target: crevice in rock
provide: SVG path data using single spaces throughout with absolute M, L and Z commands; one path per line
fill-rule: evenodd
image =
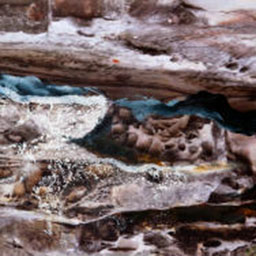
M 256 127 L 255 111 L 245 112 L 240 112 L 230 107 L 226 98 L 220 94 L 213 94 L 206 92 L 199 92 L 198 94 L 192 95 L 183 101 L 173 102 L 165 104 L 158 101 L 152 100 L 133 101 L 121 100 L 114 102 L 106 115 L 91 132 L 83 138 L 72 140 L 74 142 L 104 156 L 111 156 L 130 163 L 149 162 L 158 163 L 162 161 L 172 164 L 184 163 L 191 164 L 225 160 L 229 159 L 228 152 L 232 152 L 238 162 L 244 158 L 243 162 L 250 166 L 253 161 L 248 158 L 248 154 L 243 155 L 240 151 L 236 153 L 234 147 L 231 135 L 228 135 L 228 141 L 226 130 L 230 133 L 239 133 L 247 135 L 254 135 Z

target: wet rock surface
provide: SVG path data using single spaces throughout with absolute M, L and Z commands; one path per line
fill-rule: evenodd
M 0 244 L 2 255 L 176 255 L 245 255 L 253 252 L 253 243 L 256 237 L 255 222 L 255 180 L 251 166 L 245 161 L 238 159 L 246 153 L 247 136 L 227 132 L 213 121 L 202 117 L 184 115 L 168 118 L 151 116 L 143 121 L 137 121 L 129 109 L 112 105 L 109 109 L 112 117 L 106 138 L 110 138 L 111 143 L 107 142 L 110 153 L 114 142 L 119 144 L 120 149 L 127 147 L 138 156 L 133 163 L 125 163 L 125 158 L 117 155 L 101 155 L 99 150 L 93 154 L 86 148 L 72 142 L 73 138 L 80 138 L 91 131 L 108 110 L 108 104 L 102 96 L 81 96 L 84 100 L 83 104 L 55 103 L 46 98 L 41 102 L 16 102 L 9 99 L 1 99 L 1 114 L 0 197 L 0 211 L 1 221 Z M 161 152 L 149 151 L 156 137 L 164 147 L 172 142 L 179 153 L 172 157 L 162 157 Z M 239 149 L 235 143 L 237 136 L 243 136 L 244 140 Z M 130 130 L 136 135 L 127 145 Z M 143 136 L 149 136 L 152 141 L 147 144 Z M 199 152 L 189 149 L 195 145 Z M 118 138 L 125 133 L 125 141 Z M 193 154 L 198 154 L 193 160 L 189 160 Z
M 103 122 L 103 126 L 85 137 L 81 143 L 93 148 L 92 149 L 107 155 L 112 155 L 123 160 L 134 163 L 151 161 L 165 162 L 172 164 L 184 163 L 189 164 L 195 164 L 219 161 L 226 161 L 227 157 L 225 130 L 221 128 L 213 121 L 192 115 L 177 116 L 170 118 L 162 118 L 158 116 L 150 116 L 143 122 L 137 121 L 129 109 L 113 105 Z

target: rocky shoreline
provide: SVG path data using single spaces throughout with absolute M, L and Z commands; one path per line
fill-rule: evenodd
M 253 252 L 253 242 L 256 237 L 254 201 L 255 185 L 254 136 L 236 134 L 221 127 L 213 120 L 193 115 L 180 115 L 173 117 L 162 117 L 151 114 L 140 122 L 131 110 L 121 105 L 110 104 L 100 95 L 75 95 L 74 100 L 83 104 L 66 101 L 65 97 L 57 96 L 36 98 L 23 95 L 22 101 L 14 101 L 5 97 L 1 99 L 0 164 L 0 206 L 1 223 L 0 242 L 2 255 L 101 255 L 175 255 L 230 255 L 240 255 Z M 89 145 L 73 143 L 84 137 L 84 133 L 89 135 L 91 145 L 95 146 L 91 153 Z M 103 131 L 95 124 L 102 123 Z M 77 101 L 77 97 L 81 97 L 82 101 Z M 103 121 L 107 116 L 108 122 Z

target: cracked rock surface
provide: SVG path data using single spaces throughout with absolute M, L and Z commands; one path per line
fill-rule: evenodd
M 102 155 L 98 151 L 93 154 L 88 149 L 71 142 L 70 138 L 79 138 L 91 130 L 106 111 L 108 104 L 103 105 L 103 96 L 83 96 L 87 104 L 80 105 L 36 102 L 22 103 L 6 99 L 1 100 L 1 113 L 0 197 L 0 213 L 1 219 L 0 246 L 2 255 L 121 255 L 191 255 L 214 255 L 218 252 L 222 255 L 242 255 L 253 251 L 252 244 L 256 236 L 254 221 L 255 217 L 254 202 L 255 193 L 253 169 L 250 164 L 250 151 L 246 150 L 247 140 L 245 134 L 242 145 L 234 144 L 238 135 L 225 131 L 213 121 L 192 115 L 177 116 L 172 118 L 162 118 L 151 116 L 143 122 L 136 121 L 129 110 L 123 107 L 109 108 L 112 115 L 110 134 L 111 141 L 121 143 L 120 149 L 127 147 L 136 153 L 138 162 L 126 164 L 124 158 Z M 160 152 L 148 150 L 154 148 L 156 137 L 164 148 L 172 142 L 176 149 L 170 153 L 168 147 Z M 137 140 L 127 144 L 130 131 L 137 135 Z M 240 156 L 248 157 L 248 161 L 238 161 Z M 191 145 L 197 146 L 197 151 L 190 150 Z M 149 136 L 152 141 L 147 144 L 145 137 Z M 125 134 L 125 142 L 120 139 L 121 134 Z M 189 154 L 197 154 L 193 161 Z M 108 146 L 110 151 L 112 146 L 111 142 Z M 169 157 L 165 154 L 165 150 L 169 152 Z
M 238 256 L 255 255 L 256 230 L 255 185 L 256 158 L 255 149 L 256 72 L 255 51 L 256 40 L 255 33 L 256 1 L 246 0 L 96 0 L 54 0 L 52 7 L 46 0 L 0 0 L 0 71 L 16 75 L 31 75 L 24 78 L 0 74 L 0 254 L 4 256 L 86 255 L 137 256 L 147 255 L 200 256 Z M 124 97 L 131 101 L 143 101 L 136 110 L 121 104 Z M 185 110 L 168 115 L 172 104 L 174 99 Z M 148 100 L 154 102 L 159 99 L 158 106 L 146 108 Z M 55 83 L 80 86 L 80 88 L 58 87 Z
M 47 32 L 39 35 L 32 35 L 24 33 L 10 33 L 15 26 L 10 26 L 9 32 L 1 32 L 0 45 L 1 71 L 19 75 L 35 75 L 52 83 L 67 84 L 82 86 L 88 85 L 97 87 L 104 91 L 109 98 L 114 99 L 125 97 L 133 99 L 139 96 L 146 96 L 155 98 L 165 102 L 173 99 L 185 97 L 203 90 L 213 93 L 220 93 L 226 96 L 230 104 L 235 108 L 242 111 L 255 110 L 255 9 L 255 2 L 250 0 L 238 1 L 228 1 L 224 4 L 219 0 L 213 6 L 212 1 L 189 0 L 183 1 L 173 1 L 153 0 L 147 1 L 125 0 L 84 0 L 80 1 L 56 0 L 53 8 L 53 19 L 47 28 Z

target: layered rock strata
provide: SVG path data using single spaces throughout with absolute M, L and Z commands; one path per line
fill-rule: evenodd
M 125 96 L 131 99 L 141 96 L 148 96 L 167 102 L 172 99 L 179 98 L 204 90 L 225 95 L 232 106 L 242 111 L 255 110 L 255 18 L 255 4 L 250 1 L 246 1 L 242 4 L 236 1 L 233 6 L 228 3 L 223 6 L 220 1 L 214 7 L 211 1 L 114 1 L 99 1 L 104 4 L 109 5 L 110 15 L 105 17 L 97 7 L 98 1 L 55 1 L 59 11 L 67 15 L 79 16 L 85 13 L 83 18 L 55 18 L 49 27 L 48 33 L 36 37 L 25 34 L 12 36 L 7 33 L 2 33 L 0 43 L 0 69 L 8 73 L 23 75 L 33 74 L 52 83 L 69 84 L 82 86 L 93 85 L 104 91 L 110 98 L 115 99 Z M 9 26 L 11 31 L 17 27 Z M 246 4 L 250 5 L 250 9 L 246 8 Z M 225 8 L 225 12 L 221 11 L 221 7 Z
M 40 255 L 65 254 L 68 250 L 70 255 L 88 254 L 109 255 L 151 254 L 158 253 L 163 254 L 188 255 L 222 253 L 243 253 L 253 250 L 251 243 L 255 240 L 255 228 L 253 222 L 255 217 L 254 204 L 255 191 L 253 174 L 248 163 L 239 160 L 242 155 L 246 158 L 246 150 L 241 151 L 252 137 L 227 132 L 212 120 L 192 115 L 181 115 L 165 118 L 150 114 L 144 121 L 139 121 L 129 108 L 114 104 L 109 110 L 107 122 L 103 122 L 103 130 L 94 125 L 104 116 L 108 103 L 102 104 L 104 98 L 100 96 L 73 95 L 77 103 L 70 104 L 71 98 L 60 97 L 57 102 L 47 96 L 41 96 L 40 100 L 24 94 L 25 90 L 19 90 L 23 93 L 22 102 L 2 98 L 0 113 L 1 118 L 0 143 L 0 212 L 1 218 L 0 247 L 3 255 Z M 108 154 L 118 144 L 118 150 L 110 154 L 99 157 L 101 151 L 98 144 L 97 153 L 98 157 L 85 148 L 70 142 L 72 138 L 80 138 L 86 133 L 90 134 L 93 129 L 97 130 L 97 134 L 108 147 Z M 121 153 L 125 148 L 134 154 L 133 165 L 125 164 L 121 160 L 127 160 L 127 155 Z M 234 145 L 236 135 L 247 139 L 240 145 Z M 53 87 L 48 87 L 55 92 Z

